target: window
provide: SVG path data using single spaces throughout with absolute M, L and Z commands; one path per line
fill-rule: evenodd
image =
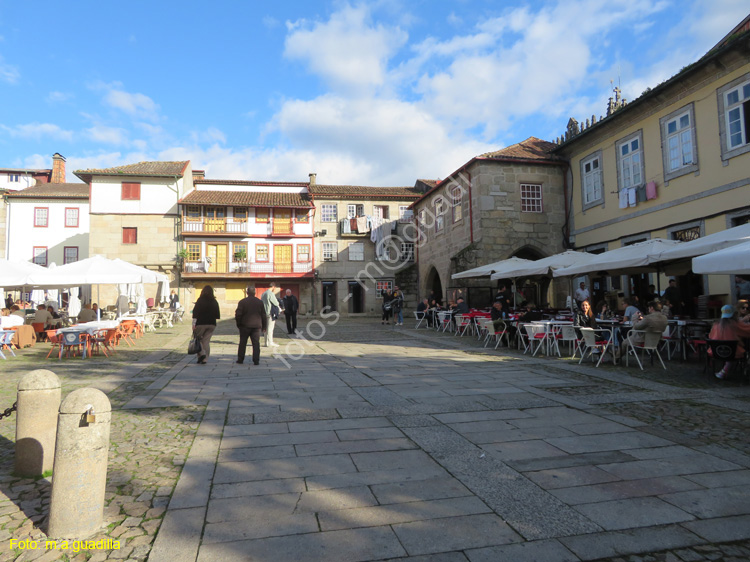
M 185 213 L 186 219 L 190 221 L 201 221 L 201 208 L 198 206 L 187 206 Z
M 463 189 L 459 186 L 455 186 L 451 189 L 452 209 L 452 215 L 453 223 L 459 222 L 462 218 L 462 199 Z
M 350 261 L 364 261 L 364 243 L 350 243 L 348 246 L 348 255 Z
M 187 243 L 186 247 L 188 254 L 187 260 L 193 262 L 200 261 L 201 257 L 201 243 Z
M 354 218 L 364 216 L 364 204 L 347 204 L 347 218 Z
M 297 245 L 297 262 L 302 262 L 306 263 L 310 262 L 310 258 L 311 246 L 309 245 Z
M 76 228 L 79 226 L 79 208 L 65 208 L 65 227 L 69 227 Z
M 244 261 L 248 258 L 247 249 L 247 243 L 233 243 L 233 261 Z
M 34 227 L 48 227 L 48 220 L 49 212 L 48 208 L 34 208 Z
M 9 174 L 8 177 L 8 181 L 14 183 L 20 182 L 20 175 L 18 174 Z
M 74 263 L 78 261 L 78 255 L 79 247 L 64 247 L 64 254 L 63 258 L 64 264 Z
M 639 187 L 643 182 L 643 173 L 642 150 L 641 134 L 640 132 L 635 135 L 627 138 L 621 141 L 616 144 L 616 151 L 618 162 L 618 172 L 619 190 L 635 187 Z
M 426 222 L 426 212 L 424 209 L 419 211 L 418 215 L 418 219 L 419 235 L 421 241 L 426 240 L 426 232 L 427 230 L 425 220 Z
M 663 160 L 665 181 L 698 170 L 696 143 L 696 135 L 694 123 L 693 104 L 689 105 L 661 118 L 660 122 Z
M 137 244 L 137 228 L 129 227 L 122 227 L 122 244 Z
M 383 292 L 388 293 L 392 292 L 393 288 L 393 281 L 376 281 L 376 298 L 382 298 Z
M 337 222 L 337 204 L 323 204 L 321 207 L 321 218 L 322 222 Z
M 297 223 L 309 223 L 309 211 L 306 209 L 297 209 L 295 212 L 295 219 Z
M 382 205 L 375 205 L 373 208 L 374 215 L 379 218 L 383 220 L 389 219 L 389 207 Z
M 255 249 L 256 262 L 260 263 L 269 261 L 269 244 L 256 244 Z
M 410 210 L 407 205 L 399 205 L 399 223 L 407 223 L 412 222 L 413 218 L 413 210 Z
M 438 198 L 435 202 L 435 232 L 442 231 L 444 223 L 444 219 L 443 215 L 444 211 L 444 204 L 442 198 Z
M 745 75 L 733 81 L 718 89 L 717 92 L 720 120 L 719 124 L 720 130 L 722 158 L 727 159 L 750 151 L 750 73 Z
M 581 161 L 581 169 L 583 204 L 584 210 L 598 204 L 603 204 L 603 198 L 602 179 L 603 175 L 602 170 L 601 150 L 593 155 Z
M 338 249 L 337 242 L 323 242 L 322 245 L 323 261 L 337 261 Z
M 414 243 L 410 243 L 402 242 L 401 245 L 401 261 L 414 262 Z
M 268 208 L 256 208 L 255 213 L 255 217 L 256 223 L 269 223 L 270 209 Z
M 543 212 L 542 186 L 538 184 L 520 184 L 521 196 L 521 212 L 538 213 Z
M 33 263 L 42 266 L 47 267 L 47 247 L 33 247 Z
M 121 200 L 140 200 L 140 190 L 141 186 L 140 182 L 122 182 L 121 187 Z
M 235 222 L 246 222 L 248 215 L 248 211 L 246 207 L 237 207 L 233 209 L 233 214 Z

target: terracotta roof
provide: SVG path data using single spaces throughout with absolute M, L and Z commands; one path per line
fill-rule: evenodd
M 418 179 L 417 181 L 422 183 L 431 187 L 435 187 L 436 185 L 442 181 L 443 180 L 425 179 Z
M 82 183 L 60 183 L 56 184 L 50 183 L 44 183 L 21 190 L 8 192 L 7 197 L 12 198 L 64 198 L 89 199 L 89 185 Z
M 189 205 L 216 205 L 231 206 L 264 207 L 309 208 L 313 206 L 307 194 L 299 193 L 249 192 L 193 190 L 180 200 L 179 203 Z
M 500 150 L 483 154 L 478 158 L 505 159 L 557 160 L 560 158 L 550 153 L 559 145 L 533 137 L 530 137 L 523 141 Z
M 143 176 L 164 177 L 181 176 L 189 161 L 180 161 L 178 162 L 144 162 L 102 169 L 94 169 L 78 170 L 73 173 L 79 177 L 85 176 L 102 175 Z
M 327 185 L 313 184 L 308 188 L 314 197 L 358 197 L 381 198 L 416 199 L 422 194 L 412 187 L 382 187 L 339 185 Z
M 208 179 L 194 179 L 194 185 L 232 185 L 255 186 L 264 186 L 297 187 L 307 187 L 308 183 L 306 182 L 281 182 L 263 181 L 241 180 L 230 180 Z

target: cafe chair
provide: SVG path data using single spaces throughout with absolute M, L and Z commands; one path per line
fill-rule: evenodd
M 51 346 L 50 350 L 45 358 L 49 358 L 56 349 L 58 350 L 58 355 L 60 355 L 59 352 L 61 344 L 62 336 L 58 336 L 56 330 L 47 330 L 46 333 L 47 339 Z
M 504 322 L 498 325 L 497 330 L 494 326 L 492 320 L 489 320 L 487 324 L 487 329 L 488 331 L 486 339 L 485 348 L 491 339 L 494 338 L 496 343 L 494 349 L 497 349 L 504 338 L 506 342 L 506 346 L 510 348 L 510 336 L 507 324 Z
M 576 353 L 580 351 L 582 342 L 577 333 L 576 328 L 572 325 L 560 325 L 560 331 L 556 333 L 556 340 L 555 344 L 558 349 L 558 356 L 559 354 L 559 343 L 568 343 L 572 358 L 576 357 Z
M 12 342 L 13 337 L 15 333 L 12 331 L 0 331 L 0 356 L 3 360 L 7 359 L 3 352 L 4 351 L 8 351 L 11 355 L 15 357 L 15 354 L 13 350 L 14 345 Z
M 42 342 L 46 336 L 45 329 L 45 323 L 41 322 L 31 324 L 33 328 L 36 335 L 36 340 Z
M 662 351 L 666 350 L 668 360 L 672 359 L 672 353 L 677 353 L 680 347 L 679 330 L 679 325 L 668 325 L 662 334 L 661 342 L 660 342 Z
M 653 365 L 653 354 L 657 356 L 663 368 L 667 370 L 659 351 L 659 347 L 662 337 L 662 332 L 647 331 L 631 329 L 623 342 L 624 349 L 626 356 L 626 366 L 629 366 L 629 358 L 631 354 L 634 356 L 641 370 L 644 370 L 642 361 L 645 357 L 645 353 L 649 353 Z M 635 334 L 641 334 L 644 339 L 641 343 L 632 344 L 629 338 Z M 641 351 L 641 356 L 639 359 L 638 352 L 639 348 Z
M 436 330 L 444 331 L 448 330 L 452 331 L 452 327 L 451 314 L 449 311 L 442 311 L 437 313 L 438 317 L 438 322 L 436 322 Z
M 737 349 L 739 342 L 736 340 L 717 340 L 707 339 L 708 349 L 706 367 L 710 364 L 710 373 L 716 372 L 716 361 L 720 362 L 722 368 L 727 361 L 732 362 L 729 374 L 737 372 L 744 373 L 747 365 L 747 353 L 738 358 L 736 357 Z
M 685 356 L 686 359 L 688 352 L 697 356 L 699 361 L 703 360 L 704 356 L 707 357 L 708 339 L 709 328 L 706 326 L 696 325 L 692 326 L 688 325 L 686 328 L 685 345 L 686 343 Z
M 118 345 L 121 340 L 125 340 L 128 346 L 132 347 L 134 344 L 132 337 L 138 325 L 137 321 L 131 320 L 126 320 L 121 322 L 118 331 L 117 341 Z
M 422 323 L 427 321 L 426 314 L 425 312 L 418 312 L 414 311 L 413 313 L 417 322 L 414 328 L 414 329 L 418 329 Z
M 472 329 L 472 323 L 471 318 L 464 315 L 455 315 L 456 329 L 455 336 L 461 335 L 461 336 L 465 335 L 466 331 Z
M 590 357 L 593 363 L 595 353 L 598 352 L 599 357 L 595 367 L 599 367 L 605 355 L 608 351 L 614 355 L 613 350 L 613 345 L 610 332 L 609 337 L 604 337 L 610 330 L 599 329 L 595 329 L 587 327 L 580 327 L 581 337 L 580 344 L 581 356 L 579 363 L 580 365 L 586 357 Z
M 546 326 L 533 324 L 525 324 L 524 329 L 526 332 L 528 340 L 528 350 L 531 351 L 531 355 L 535 356 L 538 351 L 547 343 L 547 333 Z
M 59 358 L 61 358 L 64 353 L 69 357 L 71 352 L 81 352 L 83 360 L 85 358 L 89 349 L 89 338 L 88 334 L 75 332 L 64 332 L 61 337 Z

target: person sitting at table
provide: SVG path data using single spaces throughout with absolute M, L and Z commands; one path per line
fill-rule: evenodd
M 25 318 L 25 311 L 20 308 L 18 304 L 14 304 L 10 309 L 10 315 L 19 317 L 23 319 Z
M 672 308 L 671 304 L 668 298 L 663 298 L 662 301 L 662 312 L 667 318 L 671 318 L 673 317 Z
M 748 300 L 743 299 L 739 299 L 737 303 L 738 320 L 743 323 L 750 324 L 750 308 Z
M 37 307 L 37 311 L 34 316 L 33 323 L 43 323 L 45 328 L 45 329 L 49 327 L 53 319 L 53 318 L 49 311 L 47 311 L 45 304 L 41 304 Z
M 663 333 L 668 324 L 668 319 L 661 311 L 661 304 L 656 301 L 652 301 L 648 303 L 648 314 L 640 319 L 633 322 L 633 329 L 643 331 Z M 646 337 L 641 333 L 636 333 L 629 336 L 626 342 L 631 345 L 638 345 L 643 343 Z
M 597 311 L 596 318 L 600 320 L 611 320 L 614 316 L 612 311 L 606 301 L 603 300 L 598 303 L 597 307 Z
M 96 312 L 92 308 L 91 304 L 87 303 L 78 315 L 77 319 L 78 323 L 85 323 L 95 321 L 97 320 Z
M 59 314 L 52 305 L 48 305 L 47 307 L 47 311 L 49 312 L 53 319 L 57 320 L 61 318 Z
M 16 315 L 11 315 L 10 309 L 4 307 L 0 316 L 0 328 L 5 329 L 12 328 L 10 327 L 20 326 L 24 324 L 24 318 Z
M 743 343 L 743 338 L 750 338 L 750 325 L 738 321 L 734 316 L 734 308 L 730 305 L 724 305 L 721 309 L 721 319 L 714 323 L 709 334 L 709 339 L 716 340 L 734 340 L 738 341 L 735 355 L 735 359 L 743 357 L 745 350 Z M 722 369 L 715 374 L 716 378 L 721 379 L 726 379 L 734 361 L 727 361 Z M 711 349 L 709 348 L 709 355 L 711 355 Z
M 584 300 L 581 304 L 581 309 L 577 311 L 574 317 L 574 326 L 579 327 L 586 327 L 596 329 L 598 326 L 590 304 L 588 300 Z
M 496 299 L 490 311 L 490 315 L 495 333 L 502 332 L 504 327 L 508 336 L 509 340 L 515 337 L 516 327 L 506 322 L 507 318 L 507 312 L 504 310 L 502 301 Z
M 451 313 L 451 321 L 453 325 L 454 331 L 456 328 L 456 323 L 455 319 L 456 315 L 463 315 L 469 313 L 469 308 L 464 299 L 464 298 L 459 296 L 455 304 L 451 303 L 450 309 Z
M 427 322 L 428 327 L 432 327 L 433 322 L 430 314 L 429 313 L 429 302 L 427 298 L 424 298 L 417 306 L 416 311 L 418 315 L 418 318 L 424 318 Z
M 635 322 L 641 319 L 642 315 L 641 311 L 635 304 L 634 299 L 630 298 L 625 298 L 623 302 L 627 305 L 623 316 L 625 321 Z
M 518 319 L 518 323 L 530 323 L 530 322 L 543 320 L 543 316 L 541 311 L 535 310 L 536 306 L 535 304 L 529 301 L 523 301 L 521 304 L 521 308 L 525 308 L 526 312 L 520 315 Z

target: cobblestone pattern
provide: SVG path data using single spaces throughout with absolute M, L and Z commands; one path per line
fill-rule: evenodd
M 600 559 L 592 562 L 710 562 L 747 562 L 750 558 L 750 540 L 741 542 L 713 545 L 705 545 L 682 549 L 639 555 Z

